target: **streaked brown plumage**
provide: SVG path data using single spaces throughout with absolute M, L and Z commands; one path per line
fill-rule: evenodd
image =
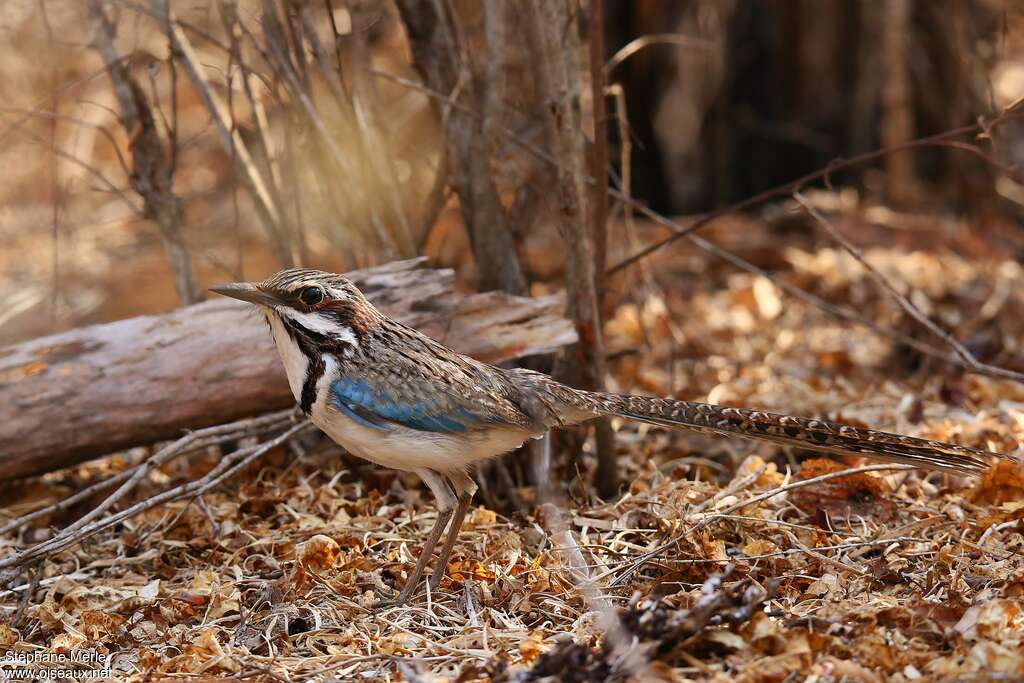
M 1003 455 L 950 444 L 843 425 L 827 421 L 673 399 L 588 392 L 568 387 L 545 375 L 527 370 L 498 368 L 463 356 L 421 333 L 384 316 L 345 277 L 313 270 L 289 269 L 256 284 L 225 285 L 213 290 L 260 305 L 266 315 L 297 401 L 317 426 L 354 454 L 382 465 L 418 473 L 438 498 L 439 516 L 399 601 L 409 598 L 449 518 L 453 523 L 431 582 L 436 589 L 475 487 L 466 470 L 481 460 L 502 454 L 551 428 L 582 422 L 601 415 L 621 417 L 667 427 L 768 441 L 800 448 L 860 456 L 973 475 L 985 470 L 988 457 Z
M 582 400 L 603 414 L 620 416 L 669 427 L 691 429 L 710 433 L 772 441 L 784 445 L 839 454 L 857 455 L 927 468 L 977 475 L 988 467 L 987 458 L 993 455 L 1004 458 L 1008 456 L 942 442 L 859 428 L 823 420 L 782 415 L 753 409 L 734 408 L 703 403 L 654 398 L 588 394 Z

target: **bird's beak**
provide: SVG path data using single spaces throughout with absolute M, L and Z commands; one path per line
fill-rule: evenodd
M 250 303 L 271 307 L 280 303 L 276 298 L 260 289 L 251 283 L 242 282 L 240 283 L 227 283 L 213 286 L 208 289 L 214 292 L 229 297 Z

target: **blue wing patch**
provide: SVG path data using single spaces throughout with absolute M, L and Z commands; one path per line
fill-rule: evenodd
M 447 401 L 391 401 L 382 389 L 374 389 L 365 379 L 341 378 L 331 384 L 331 397 L 339 410 L 358 423 L 369 428 L 387 430 L 397 424 L 414 430 L 439 433 L 464 433 L 471 427 L 481 424 L 481 419 L 462 406 L 452 408 L 442 405 Z

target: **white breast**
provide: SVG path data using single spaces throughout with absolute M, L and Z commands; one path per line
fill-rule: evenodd
M 318 416 L 315 411 L 311 420 L 336 442 L 355 455 L 388 468 L 409 471 L 428 469 L 444 473 L 465 472 L 476 463 L 510 451 L 521 445 L 531 435 L 523 430 L 502 428 L 451 435 L 418 431 L 398 426 L 386 431 L 367 427 L 353 420 L 333 407 Z
M 333 440 L 354 455 L 389 468 L 408 471 L 429 469 L 445 473 L 463 472 L 476 463 L 507 452 L 521 445 L 531 434 L 525 430 L 512 428 L 496 428 L 451 435 L 418 431 L 396 425 L 386 430 L 370 428 L 350 418 L 336 407 L 330 397 L 330 385 L 339 378 L 340 370 L 336 359 L 331 354 L 323 354 L 325 370 L 317 382 L 316 397 L 310 412 L 310 420 Z M 309 361 L 292 338 L 276 313 L 270 311 L 267 316 L 295 400 L 300 401 Z
M 368 427 L 352 419 L 338 409 L 330 398 L 330 386 L 339 376 L 339 368 L 334 356 L 324 354 L 325 371 L 317 384 L 317 396 L 311 411 L 311 420 L 333 440 L 354 455 L 389 468 L 408 471 L 429 469 L 445 473 L 464 472 L 475 463 L 510 451 L 522 444 L 530 435 L 526 430 L 503 428 L 475 431 L 452 435 L 414 430 L 396 425 L 386 430 Z

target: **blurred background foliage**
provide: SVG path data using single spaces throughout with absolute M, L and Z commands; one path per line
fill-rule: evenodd
M 0 168 L 4 169 L 0 192 L 0 342 L 6 343 L 93 322 L 164 310 L 202 297 L 206 285 L 227 279 L 260 278 L 284 265 L 303 264 L 343 270 L 419 254 L 457 270 L 461 287 L 547 292 L 562 287 L 564 250 L 557 224 L 560 207 L 541 120 L 548 103 L 538 85 L 549 67 L 525 11 L 513 5 L 451 0 L 416 3 L 385 0 L 210 0 L 205 2 L 6 0 L 0 5 Z M 692 0 L 659 3 L 607 0 L 603 5 L 605 108 L 611 184 L 666 214 L 683 216 L 722 207 L 845 158 L 991 118 L 1024 92 L 1023 26 L 1019 3 L 998 0 L 870 1 L 844 0 Z M 1024 129 L 1010 120 L 972 154 L 952 146 L 919 146 L 828 177 L 833 205 L 850 209 L 899 211 L 919 217 L 895 231 L 892 220 L 874 220 L 857 239 L 931 241 L 939 231 L 926 216 L 970 217 L 973 228 L 956 249 L 985 251 L 1017 255 L 1024 188 L 1010 167 L 1024 154 Z M 780 248 L 821 240 L 802 222 L 769 207 L 752 222 L 739 216 L 716 223 L 708 235 L 761 266 L 784 267 Z M 668 233 L 612 199 L 608 227 L 608 264 Z M 627 298 L 638 278 L 705 272 L 684 247 L 674 247 L 645 262 L 668 264 L 644 275 L 634 267 L 609 282 L 610 305 Z M 592 148 L 594 122 L 586 35 L 596 21 L 585 2 L 571 18 L 585 40 L 576 46 L 579 80 L 573 98 Z M 446 17 L 448 55 L 425 43 L 431 11 Z M 103 65 L 112 58 L 122 70 L 120 82 Z

